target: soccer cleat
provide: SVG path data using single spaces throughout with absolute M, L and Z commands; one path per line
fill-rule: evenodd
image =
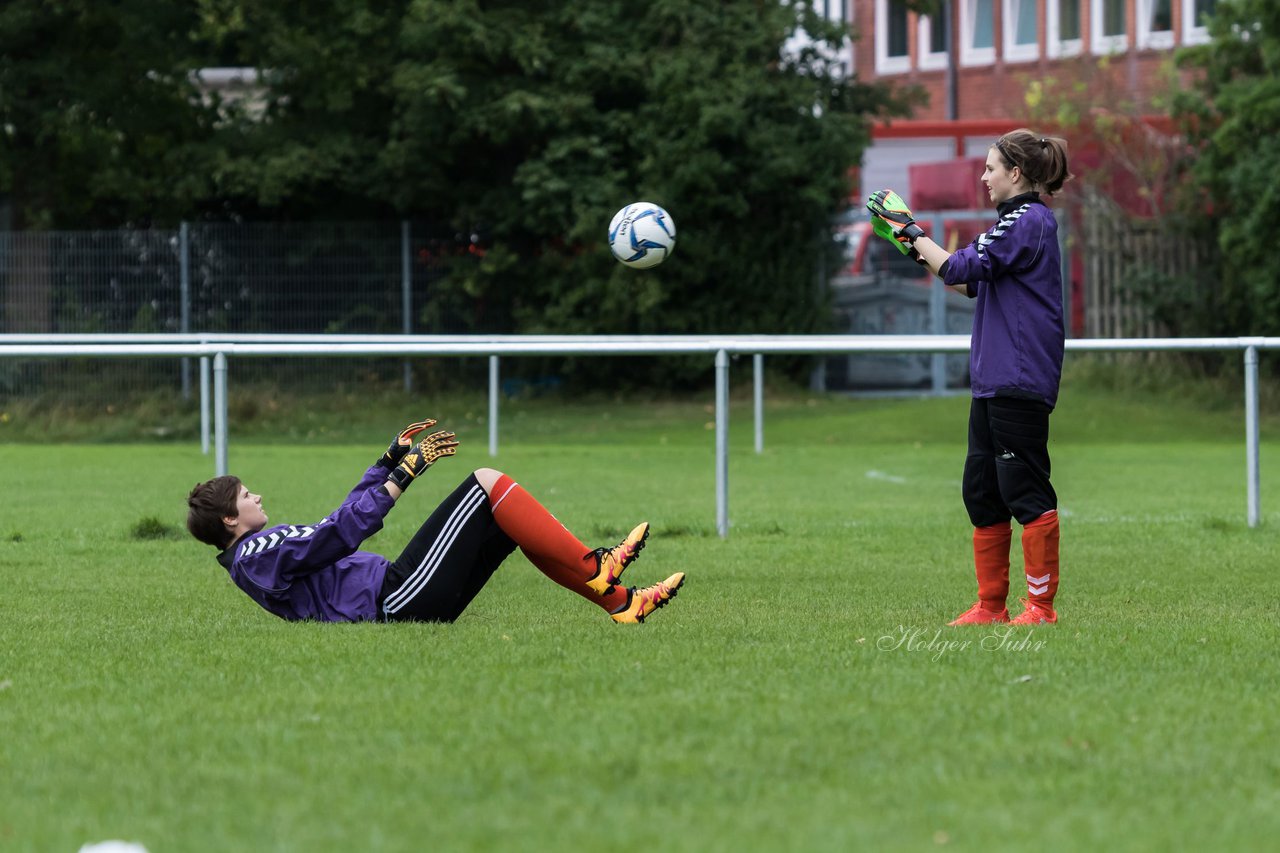
M 1058 622 L 1055 610 L 1050 606 L 1039 602 L 1021 599 L 1025 608 L 1024 612 L 1012 620 L 1010 624 L 1019 626 L 1026 625 L 1049 624 Z
M 621 611 L 609 614 L 615 622 L 631 624 L 644 622 L 645 618 L 658 608 L 662 607 L 676 595 L 678 590 L 685 581 L 685 574 L 679 571 L 664 581 L 642 589 L 630 588 L 627 603 Z
M 624 570 L 639 557 L 640 552 L 644 547 L 649 531 L 649 522 L 642 522 L 633 529 L 622 542 L 612 548 L 600 548 L 593 551 L 597 561 L 597 571 L 586 583 L 596 594 L 602 597 L 612 592 L 617 585 Z
M 955 626 L 1000 623 L 1009 622 L 1009 614 L 1007 608 L 1002 608 L 998 611 L 983 608 L 983 604 L 980 600 L 964 613 L 954 620 L 948 623 L 949 626 Z

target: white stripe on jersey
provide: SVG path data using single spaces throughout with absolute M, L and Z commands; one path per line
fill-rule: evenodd
M 986 246 L 1003 236 L 1016 220 L 1022 216 L 1029 208 L 1030 204 L 1024 204 L 1002 217 L 990 232 L 985 232 L 978 237 L 976 248 L 979 259 L 986 260 Z
M 401 586 L 384 600 L 383 607 L 384 614 L 395 614 L 414 598 L 430 581 L 434 573 L 439 567 L 461 530 L 487 498 L 483 490 L 477 484 L 462 500 L 446 522 L 440 535 L 432 545 L 421 563 Z
M 317 527 L 329 522 L 329 518 L 325 518 L 315 526 L 308 526 L 298 527 L 294 525 L 260 536 L 246 540 L 239 551 L 238 558 L 242 558 L 259 554 L 276 547 L 288 539 L 299 538 L 309 538 L 315 531 Z

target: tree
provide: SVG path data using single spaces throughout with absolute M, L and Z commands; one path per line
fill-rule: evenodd
M 653 0 L 642 9 L 611 0 L 416 0 L 378 5 L 342 0 L 301 5 L 232 1 L 245 24 L 238 38 L 246 59 L 271 72 L 270 107 L 252 145 L 219 170 L 225 194 L 260 214 L 307 217 L 334 211 L 416 218 L 480 239 L 483 257 L 454 271 L 448 285 L 486 308 L 476 327 L 496 331 L 609 333 L 708 332 L 803 332 L 821 328 L 825 315 L 815 287 L 816 258 L 829 238 L 828 218 L 847 202 L 872 119 L 907 112 L 916 98 L 842 76 L 823 50 L 848 35 L 811 14 L 808 3 L 770 0 Z M 671 211 L 681 231 L 676 253 L 664 266 L 640 275 L 613 262 L 603 234 L 614 210 L 638 198 L 656 201 Z M 780 47 L 801 26 L 817 41 L 793 56 Z
M 610 0 L 201 0 L 188 4 L 157 4 L 144 0 L 13 0 L 0 9 L 0 119 L 7 130 L 0 188 L 9 192 L 19 227 L 88 227 L 204 217 L 278 221 L 404 219 L 430 224 L 469 250 L 434 296 L 471 306 L 471 327 L 478 331 L 609 333 L 722 332 L 804 332 L 820 329 L 827 318 L 816 269 L 830 240 L 829 217 L 849 201 L 851 178 L 877 118 L 907 114 L 919 96 L 846 77 L 830 55 L 850 34 L 815 15 L 806 0 L 653 0 L 642 7 Z M 621 267 L 608 254 L 604 232 L 615 209 L 640 198 L 662 203 L 681 229 L 674 259 L 645 274 Z M 257 113 L 202 98 L 190 73 L 206 64 L 253 66 L 266 82 Z M 782 48 L 802 28 L 813 41 L 795 52 Z
M 1192 176 L 1197 193 L 1193 199 L 1204 226 L 1215 236 L 1220 255 L 1207 312 L 1211 333 L 1235 335 L 1274 335 L 1280 332 L 1280 262 L 1267 239 L 1258 237 L 1280 214 L 1280 149 L 1273 142 L 1280 133 L 1280 5 L 1268 0 L 1220 0 L 1209 23 L 1210 43 L 1181 50 L 1179 64 L 1195 73 L 1193 85 L 1175 100 L 1173 114 L 1194 146 L 1196 155 Z
M 55 4 L 36 0 L 10 0 L 0 7 L 0 182 L 0 192 L 8 196 L 13 228 L 84 228 L 166 220 L 175 221 L 212 188 L 202 161 L 209 156 L 214 110 L 201 102 L 189 76 L 199 53 L 192 35 L 198 21 L 187 4 L 155 3 L 145 0 L 64 0 Z

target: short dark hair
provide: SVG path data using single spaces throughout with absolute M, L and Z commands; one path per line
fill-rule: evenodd
M 189 509 L 187 521 L 188 531 L 200 541 L 223 550 L 230 543 L 231 535 L 223 522 L 224 517 L 238 517 L 238 501 L 241 485 L 239 478 L 228 474 L 196 485 L 189 494 L 187 500 Z

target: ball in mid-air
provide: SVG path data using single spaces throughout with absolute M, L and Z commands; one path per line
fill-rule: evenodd
M 610 223 L 608 237 L 611 250 L 614 256 L 625 265 L 638 269 L 651 268 L 663 262 L 674 250 L 676 238 L 676 226 L 670 215 L 659 205 L 643 201 L 630 204 L 619 210 Z

